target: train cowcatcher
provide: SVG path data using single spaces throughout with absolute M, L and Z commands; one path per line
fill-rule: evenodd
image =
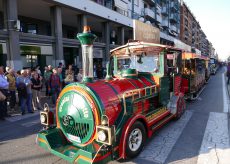
M 184 112 L 186 107 L 183 90 L 181 72 L 182 50 L 168 46 L 157 44 L 138 41 L 131 41 L 124 45 L 116 48 L 110 51 L 111 56 L 107 66 L 107 75 L 105 79 L 101 80 L 93 80 L 93 58 L 92 54 L 94 41 L 96 36 L 90 32 L 90 28 L 86 26 L 83 32 L 78 34 L 77 36 L 81 43 L 82 47 L 83 73 L 83 82 L 79 83 L 78 82 L 67 85 L 61 92 L 57 100 L 55 113 L 56 123 L 52 112 L 46 107 L 40 114 L 41 124 L 45 125 L 44 129 L 39 132 L 37 136 L 37 140 L 38 145 L 56 155 L 72 163 L 106 163 L 112 160 L 127 159 L 137 156 L 141 151 L 147 138 L 151 137 L 154 132 L 172 119 L 179 119 Z

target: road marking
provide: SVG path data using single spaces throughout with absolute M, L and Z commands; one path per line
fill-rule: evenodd
M 222 81 L 223 87 L 222 85 L 223 93 L 223 112 L 228 113 L 228 99 L 229 101 L 227 94 L 227 90 L 225 77 L 224 74 L 226 73 L 223 73 L 222 76 Z
M 183 130 L 187 124 L 191 117 L 193 113 L 192 111 L 186 111 L 183 116 L 179 120 L 175 122 L 171 122 L 168 126 L 164 127 L 161 131 L 158 132 L 157 131 L 155 136 L 153 136 L 152 141 L 149 143 L 148 144 L 137 158 L 140 159 L 144 159 L 150 162 L 163 163 L 165 163 L 165 161 L 170 153 L 176 142 L 179 138 Z
M 198 158 L 197 163 L 198 164 L 218 164 L 216 163 L 225 164 L 229 164 L 230 158 L 229 154 L 230 154 L 229 136 L 228 131 L 228 118 L 226 113 L 218 113 L 210 112 L 209 117 L 205 131 L 203 139 Z

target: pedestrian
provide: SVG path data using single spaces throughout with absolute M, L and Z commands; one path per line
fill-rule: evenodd
M 63 81 L 62 67 L 58 67 L 58 74 L 60 79 L 61 85 L 61 89 L 64 87 L 63 83 L 64 79 Z
M 17 78 L 17 82 L 18 90 L 20 98 L 21 104 L 21 111 L 23 116 L 25 113 L 25 107 L 27 106 L 28 113 L 33 113 L 32 108 L 32 92 L 31 87 L 32 83 L 30 79 L 30 78 L 27 73 L 29 71 L 27 70 L 21 70 L 21 76 Z
M 7 111 L 7 98 L 6 100 L 8 90 L 9 84 L 6 77 L 5 78 L 4 71 L 4 67 L 2 66 L 0 66 L 0 91 L 2 96 L 5 96 L 5 98 L 3 98 L 0 102 L 0 119 L 3 120 L 8 116 Z
M 6 77 L 9 73 L 9 70 L 12 68 L 8 66 L 6 66 L 5 70 L 6 70 L 4 74 L 5 74 Z
M 230 63 L 229 61 L 227 68 L 227 78 L 228 76 L 227 84 L 229 84 L 230 78 Z
M 74 82 L 74 72 L 72 68 L 72 67 L 71 63 L 65 73 L 65 79 L 64 80 L 66 85 L 67 85 Z
M 61 86 L 60 78 L 57 71 L 57 68 L 55 68 L 54 67 L 53 72 L 50 77 L 49 84 L 49 89 L 52 96 L 52 102 L 54 106 L 57 99 L 60 92 Z
M 41 72 L 40 67 L 38 64 L 35 68 L 35 69 L 39 76 L 40 75 L 41 77 Z
M 48 90 L 49 86 L 49 80 L 52 73 L 50 69 L 52 68 L 51 64 L 50 66 L 45 66 L 45 68 L 43 69 L 45 69 L 43 77 L 44 77 L 44 80 L 46 88 L 46 96 L 50 96 L 49 89 Z
M 42 109 L 40 101 L 40 92 L 42 84 L 40 78 L 39 79 L 39 75 L 36 71 L 34 72 L 33 72 L 31 81 L 32 83 L 32 87 L 31 85 L 32 91 L 32 104 L 34 112 L 36 110 L 40 110 Z
M 7 79 L 9 83 L 9 87 L 10 103 L 10 108 L 13 109 L 14 109 L 16 102 L 16 78 L 14 69 L 11 68 L 9 71 L 8 76 L 7 74 Z
M 77 80 L 78 82 L 82 82 L 83 78 L 83 69 L 79 69 L 79 72 L 77 76 Z

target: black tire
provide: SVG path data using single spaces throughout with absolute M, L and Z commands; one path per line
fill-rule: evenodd
M 128 159 L 136 157 L 141 151 L 143 149 L 146 139 L 146 130 L 144 126 L 141 122 L 138 121 L 134 123 L 129 130 L 126 140 L 126 155 Z M 132 145 L 131 141 L 132 139 L 135 140 L 137 139 L 136 143 L 133 143 Z M 136 138 L 132 138 L 136 132 L 138 132 L 138 135 L 137 133 Z M 142 138 L 143 139 L 139 142 L 138 143 L 140 136 Z M 132 147 L 131 145 L 135 146 L 136 144 L 136 147 Z M 135 150 L 133 149 L 138 148 Z M 142 134 L 142 137 L 141 136 Z
M 185 101 L 183 97 L 181 97 L 180 99 L 179 97 L 179 100 L 178 104 L 179 102 L 177 109 L 178 107 L 177 112 L 175 119 L 178 120 L 179 120 L 185 111 L 185 105 L 184 107 Z M 180 108 L 182 109 L 179 109 Z M 182 111 L 179 111 L 180 110 Z

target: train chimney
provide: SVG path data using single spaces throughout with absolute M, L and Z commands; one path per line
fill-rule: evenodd
M 83 33 L 79 33 L 78 32 L 77 37 L 80 41 L 82 49 L 82 60 L 83 78 L 83 82 L 93 82 L 93 43 L 97 37 L 97 36 L 91 33 L 90 28 L 89 26 L 84 26 L 84 28 Z

